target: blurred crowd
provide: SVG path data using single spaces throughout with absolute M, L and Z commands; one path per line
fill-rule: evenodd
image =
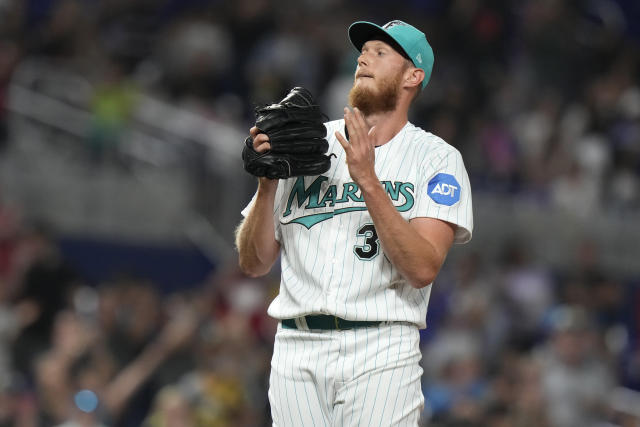
M 23 59 L 38 57 L 81 75 L 95 89 L 81 101 L 93 114 L 93 133 L 88 144 L 98 157 L 120 142 L 120 131 L 135 104 L 135 92 L 144 91 L 181 107 L 247 128 L 251 125 L 254 105 L 278 100 L 293 85 L 303 85 L 316 94 L 329 117 L 341 115 L 357 57 L 346 36 L 347 25 L 358 18 L 383 23 L 393 18 L 403 18 L 425 30 L 437 56 L 428 92 L 419 97 L 410 120 L 447 140 L 462 152 L 476 190 L 514 194 L 585 216 L 608 212 L 621 216 L 639 210 L 640 124 L 639 5 L 632 0 L 556 1 L 446 1 L 442 0 L 393 2 L 321 0 L 317 1 L 267 0 L 210 1 L 200 0 L 2 0 L 0 8 L 0 140 L 6 139 L 3 106 L 12 69 Z
M 233 265 L 219 270 L 198 286 L 166 294 L 147 279 L 124 274 L 96 283 L 87 282 L 61 252 L 52 233 L 44 225 L 25 223 L 18 210 L 4 203 L 0 210 L 0 426 L 140 426 L 151 427 L 271 425 L 267 395 L 270 360 L 276 324 L 265 312 L 278 287 L 278 272 L 261 279 L 247 279 Z M 609 274 L 598 267 L 599 248 L 585 240 L 570 268 L 554 270 L 531 259 L 521 239 L 506 244 L 499 264 L 490 262 L 477 252 L 468 252 L 458 263 L 447 263 L 434 285 L 427 318 L 428 328 L 422 331 L 424 411 L 423 426 L 519 427 L 636 426 L 640 421 L 640 317 L 640 281 Z
M 23 223 L 17 210 L 5 205 L 0 210 L 0 426 L 144 426 L 148 427 L 181 426 L 259 426 L 268 424 L 267 384 L 275 321 L 266 316 L 266 306 L 277 283 L 270 280 L 251 281 L 232 269 L 218 272 L 199 286 L 171 294 L 163 293 L 147 279 L 124 274 L 96 284 L 86 282 L 64 256 L 50 231 L 44 225 Z
M 7 123 L 8 88 L 23 62 L 34 58 L 87 79 L 93 91 L 64 95 L 92 113 L 91 134 L 87 142 L 89 158 L 101 161 L 111 156 L 136 104 L 136 93 L 147 93 L 190 111 L 249 129 L 255 105 L 274 101 L 295 84 L 310 88 L 332 119 L 343 109 L 357 55 L 347 40 L 346 27 L 359 18 L 381 23 L 398 18 L 424 29 L 435 51 L 434 74 L 426 92 L 418 98 L 410 120 L 447 140 L 462 152 L 475 193 L 501 194 L 533 201 L 589 219 L 601 214 L 628 219 L 640 211 L 640 12 L 634 0 L 562 1 L 366 1 L 312 0 L 0 0 L 0 153 L 11 141 Z M 124 276 L 88 284 L 65 259 L 49 229 L 26 220 L 18 208 L 0 203 L 0 426 L 269 426 L 267 391 L 270 356 L 275 323 L 266 316 L 266 307 L 277 288 L 277 272 L 262 280 L 247 280 L 232 266 L 224 266 L 198 288 L 167 295 L 143 278 Z M 557 272 L 528 256 L 526 243 L 513 238 L 497 265 L 474 252 L 455 265 L 446 264 L 434 287 L 422 343 L 426 402 L 424 420 L 434 426 L 554 426 L 637 425 L 640 419 L 640 351 L 638 347 L 638 278 L 623 277 L 597 268 L 601 248 L 586 240 L 571 266 Z
M 436 61 L 429 90 L 419 98 L 410 120 L 438 135 L 461 150 L 477 191 L 504 192 L 529 198 L 585 216 L 608 211 L 620 216 L 637 210 L 640 200 L 640 85 L 638 3 L 632 0 L 562 1 L 409 1 L 395 3 L 327 0 L 307 2 L 255 0 L 223 1 L 185 0 L 31 0 L 25 1 L 5 0 L 0 3 L 0 120 L 3 124 L 6 85 L 12 69 L 24 58 L 45 58 L 84 77 L 94 89 L 84 102 L 94 117 L 91 151 L 100 155 L 119 142 L 119 133 L 135 103 L 135 91 L 145 91 L 181 107 L 249 128 L 254 105 L 274 101 L 294 85 L 304 85 L 317 95 L 330 118 L 340 114 L 353 77 L 356 54 L 346 38 L 347 25 L 358 18 L 381 23 L 401 17 L 424 29 L 435 49 Z M 6 132 L 0 123 L 0 140 Z
M 487 263 L 479 253 L 470 253 L 454 267 L 449 266 L 436 282 L 422 342 L 424 369 L 423 390 L 426 397 L 425 417 L 432 426 L 636 426 L 640 421 L 638 384 L 640 355 L 638 349 L 638 282 L 608 274 L 596 266 L 600 250 L 590 241 L 583 242 L 571 267 L 555 270 L 532 260 L 523 241 L 515 240 L 505 245 L 500 263 Z

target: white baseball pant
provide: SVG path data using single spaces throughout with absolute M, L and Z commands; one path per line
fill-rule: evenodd
M 421 388 L 422 368 L 420 364 L 419 332 L 417 326 L 406 323 L 383 323 L 379 326 L 342 330 L 303 330 L 283 328 L 280 324 L 276 334 L 271 369 L 269 395 L 272 412 L 273 426 L 282 427 L 328 426 L 332 427 L 345 426 L 417 426 L 424 404 L 424 399 Z

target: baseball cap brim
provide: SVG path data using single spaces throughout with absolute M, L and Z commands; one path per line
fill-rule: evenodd
M 377 39 L 390 42 L 397 51 L 409 59 L 409 54 L 380 26 L 371 22 L 359 21 L 352 24 L 348 29 L 348 33 L 350 40 L 356 49 L 360 51 L 365 43 L 370 40 Z

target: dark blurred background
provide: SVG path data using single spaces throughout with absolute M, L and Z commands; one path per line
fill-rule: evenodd
M 270 426 L 267 388 L 275 322 L 266 316 L 266 307 L 278 289 L 279 270 L 262 279 L 245 278 L 237 269 L 232 234 L 257 183 L 241 169 L 240 150 L 257 105 L 279 100 L 294 84 L 310 88 L 330 118 L 340 117 L 357 59 L 345 33 L 351 21 L 403 19 L 424 30 L 435 51 L 434 73 L 426 92 L 418 98 L 410 120 L 461 150 L 473 187 L 475 231 L 472 243 L 454 248 L 434 285 L 422 341 L 425 395 L 424 426 L 639 426 L 640 419 L 640 4 L 637 0 L 455 0 L 347 1 L 329 0 L 0 0 L 0 426 Z

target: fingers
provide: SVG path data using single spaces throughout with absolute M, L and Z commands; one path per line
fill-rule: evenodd
M 352 111 L 345 107 L 344 112 L 345 112 L 344 117 L 345 121 L 350 137 L 350 144 L 357 145 L 368 142 L 371 144 L 369 137 L 369 132 L 368 126 L 361 112 L 358 108 L 354 108 Z
M 250 134 L 253 139 L 253 147 L 257 152 L 261 153 L 266 151 L 270 149 L 272 145 L 268 144 L 269 138 L 265 133 L 259 133 L 259 130 L 255 126 L 250 129 Z
M 349 142 L 347 141 L 346 137 L 342 135 L 339 131 L 335 131 L 335 135 L 338 141 L 346 151 L 349 149 Z
M 353 111 L 354 124 L 356 125 L 359 131 L 360 132 L 364 134 L 368 134 L 368 126 L 361 111 L 357 108 L 354 108 Z
M 354 122 L 354 114 L 349 108 L 345 107 L 344 110 L 344 116 L 345 124 L 349 132 L 350 140 L 357 143 L 359 137 L 358 130 Z

